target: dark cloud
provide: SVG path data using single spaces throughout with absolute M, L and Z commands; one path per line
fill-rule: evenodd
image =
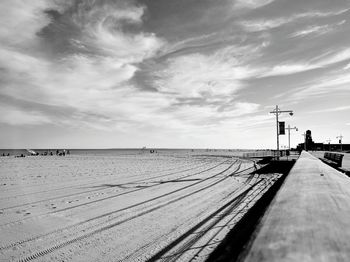
M 225 21 L 231 16 L 230 11 L 232 2 L 228 0 L 222 0 L 219 4 L 215 1 L 205 0 L 200 1 L 194 0 L 181 0 L 175 1 L 153 0 L 139 0 L 138 2 L 147 6 L 147 11 L 145 15 L 145 19 L 144 28 L 154 32 L 158 35 L 165 38 L 170 41 L 175 41 L 178 39 L 182 39 L 196 35 L 202 35 L 216 31 L 220 31 Z
M 51 54 L 59 56 L 79 53 L 83 53 L 87 52 L 87 50 L 74 44 L 80 39 L 81 35 L 81 31 L 68 17 L 68 20 L 66 15 L 59 13 L 59 11 L 50 9 L 52 10 L 46 10 L 45 12 L 50 18 L 51 22 L 40 31 L 36 34 L 42 39 L 42 46 Z

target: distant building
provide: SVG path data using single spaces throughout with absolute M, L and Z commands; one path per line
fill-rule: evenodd
M 306 148 L 307 152 L 308 150 L 312 150 L 314 147 L 314 143 L 312 139 L 311 130 L 307 130 L 305 134 L 305 138 Z
M 305 142 L 303 143 L 298 144 L 297 149 L 297 150 L 302 151 L 300 150 L 305 150 L 310 151 L 308 150 L 315 151 L 350 151 L 350 144 L 331 144 L 317 143 L 312 140 L 311 130 L 307 130 L 305 134 Z

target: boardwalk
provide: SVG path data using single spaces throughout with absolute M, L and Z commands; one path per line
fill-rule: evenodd
M 255 238 L 252 242 L 244 261 L 343 261 L 349 261 L 350 255 L 350 180 L 347 176 L 324 164 L 320 160 L 304 151 L 293 168 L 262 221 Z

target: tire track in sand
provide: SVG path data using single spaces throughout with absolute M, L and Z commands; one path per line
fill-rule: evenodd
M 214 175 L 189 185 L 183 187 L 153 198 L 135 204 L 127 207 L 109 212 L 89 219 L 80 222 L 66 227 L 62 228 L 43 234 L 39 235 L 9 244 L 5 246 L 0 247 L 0 250 L 5 250 L 25 243 L 34 241 L 40 238 L 46 237 L 50 235 L 74 228 L 81 225 L 115 214 L 119 212 L 125 211 L 132 208 L 140 206 L 165 197 L 174 194 L 191 187 L 195 186 L 208 180 L 218 176 L 230 169 L 233 165 L 239 161 L 237 158 L 231 165 L 218 173 Z M 239 163 L 237 170 L 232 172 L 236 172 L 241 167 Z M 220 165 L 226 163 L 229 160 L 225 160 Z M 213 169 L 219 165 L 217 165 L 205 171 Z
M 195 191 L 179 197 L 157 206 L 125 219 L 113 223 L 94 230 L 90 232 L 53 246 L 51 247 L 35 253 L 19 260 L 19 262 L 26 262 L 43 256 L 63 248 L 80 241 L 84 240 L 97 234 L 113 228 L 119 225 L 147 214 L 169 205 L 170 204 L 177 202 L 185 198 L 207 189 L 211 187 L 220 183 L 229 178 L 229 176 L 226 176 L 210 184 Z M 204 179 L 207 180 L 220 175 L 232 167 L 235 162 L 227 168 L 211 177 Z M 112 213 L 123 211 L 140 204 L 143 202 L 133 205 L 132 206 L 115 211 Z M 174 190 L 159 197 L 162 197 L 172 194 L 176 191 L 184 190 L 184 188 L 180 190 Z M 205 180 L 202 180 L 194 184 L 199 184 Z M 233 172 L 239 171 L 239 167 L 234 171 Z M 186 188 L 193 186 L 193 184 L 185 187 Z M 86 221 L 82 222 L 86 224 Z M 156 197 L 153 199 L 160 198 Z
M 146 187 L 144 187 L 133 190 L 126 192 L 120 193 L 115 195 L 102 198 L 84 203 L 73 206 L 68 207 L 61 209 L 31 216 L 26 217 L 15 221 L 13 221 L 6 223 L 0 225 L 0 227 L 11 225 L 18 223 L 34 218 L 47 215 L 58 213 L 70 210 L 76 208 L 89 205 L 90 204 L 98 203 L 98 202 L 107 200 L 119 197 L 123 195 L 125 195 L 139 191 L 145 190 L 151 187 L 160 186 L 158 185 L 164 184 L 164 182 L 160 183 L 159 181 L 159 183 Z M 223 161 L 218 164 L 207 169 L 191 174 L 184 176 L 181 177 L 182 179 L 185 178 L 203 173 L 211 170 L 220 166 L 224 164 L 229 161 L 227 160 Z M 234 164 L 232 163 L 231 167 Z M 1 246 L 0 249 L 1 251 Z

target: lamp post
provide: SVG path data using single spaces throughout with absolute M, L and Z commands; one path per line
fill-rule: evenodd
M 277 160 L 279 160 L 280 153 L 279 150 L 279 125 L 278 118 L 279 114 L 284 113 L 288 113 L 292 116 L 293 115 L 293 111 L 291 110 L 284 110 L 284 111 L 279 109 L 278 105 L 276 105 L 276 107 L 273 111 L 269 112 L 276 115 L 276 129 L 277 133 L 276 131 L 277 139 Z
M 291 128 L 289 124 L 287 128 L 286 128 L 288 131 L 288 149 L 290 150 L 291 149 L 290 146 L 290 130 L 294 130 L 298 131 L 298 128 L 296 127 Z

